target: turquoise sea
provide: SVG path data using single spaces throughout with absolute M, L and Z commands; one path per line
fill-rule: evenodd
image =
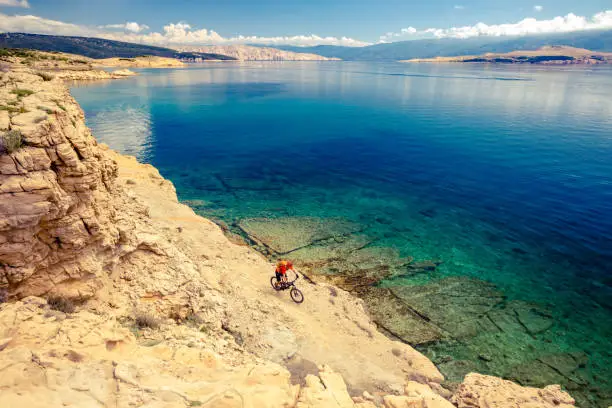
M 379 236 L 375 245 L 398 249 L 403 256 L 443 262 L 434 273 L 399 276 L 380 283 L 383 287 L 414 287 L 447 277 L 471 277 L 494 284 L 506 301 L 535 304 L 551 322 L 540 331 L 501 330 L 493 339 L 477 333 L 469 337 L 418 345 L 453 382 L 472 369 L 512 378 L 526 385 L 558 380 L 578 398 L 580 406 L 612 406 L 612 141 L 612 69 L 587 67 L 536 67 L 468 65 L 419 65 L 395 63 L 209 63 L 182 69 L 140 71 L 140 76 L 122 80 L 73 85 L 72 92 L 85 111 L 87 122 L 98 140 L 155 166 L 176 185 L 180 200 L 189 200 L 200 214 L 226 222 L 232 228 L 238 220 L 251 217 L 342 217 L 365 225 Z M 531 374 L 543 366 L 551 375 L 538 377 Z

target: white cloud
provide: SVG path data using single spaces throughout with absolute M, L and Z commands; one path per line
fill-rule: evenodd
M 590 18 L 576 15 L 572 13 L 547 20 L 538 20 L 534 18 L 527 18 L 515 23 L 511 23 L 495 25 L 488 25 L 481 22 L 471 26 L 444 28 L 430 28 L 422 30 L 414 30 L 412 26 L 397 33 L 388 33 L 380 37 L 380 42 L 385 42 L 421 38 L 457 38 L 462 39 L 481 36 L 519 36 L 532 34 L 559 33 L 599 29 L 612 29 L 612 10 L 607 10 L 596 14 Z
M 534 7 L 534 11 L 539 12 L 541 12 L 543 10 L 543 6 L 539 5 L 535 5 Z
M 150 27 L 145 24 L 139 24 L 136 22 L 128 22 L 121 24 L 111 24 L 97 27 L 103 29 L 120 29 L 128 32 L 137 33 L 148 30 Z
M 369 43 L 346 37 L 324 37 L 312 34 L 308 35 L 265 37 L 240 35 L 232 37 L 224 37 L 212 30 L 204 29 L 196 29 L 186 22 L 170 23 L 163 27 L 163 32 L 142 33 L 150 28 L 146 25 L 132 22 L 95 27 L 89 27 L 47 19 L 31 15 L 15 15 L 11 16 L 0 13 L 0 32 L 19 32 L 44 34 L 87 36 L 104 38 L 113 40 L 165 46 L 184 45 L 220 45 L 243 44 L 280 45 L 311 46 L 316 45 L 336 45 L 357 47 L 371 44 Z M 118 29 L 124 32 L 113 31 Z
M 80 35 L 85 36 L 90 35 L 94 35 L 96 31 L 83 26 L 46 19 L 31 15 L 20 15 L 10 16 L 0 13 L 0 32 L 20 32 L 44 34 L 69 35 Z
M 119 36 L 114 33 L 107 33 L 99 35 L 105 38 L 141 43 L 161 45 L 206 45 L 211 44 L 218 45 L 241 44 L 282 45 L 311 46 L 314 45 L 329 45 L 360 46 L 369 45 L 369 43 L 346 37 L 322 37 L 314 34 L 306 35 L 266 37 L 240 35 L 227 38 L 222 36 L 213 30 L 204 29 L 195 29 L 189 24 L 182 22 L 177 23 L 171 23 L 163 27 L 163 33 L 156 32 L 145 34 L 128 34 Z
M 466 8 L 462 5 L 456 5 L 455 4 L 454 9 L 459 10 L 465 9 Z
M 30 6 L 28 2 L 28 0 L 0 0 L 0 7 L 5 6 L 9 7 L 13 7 L 30 8 Z

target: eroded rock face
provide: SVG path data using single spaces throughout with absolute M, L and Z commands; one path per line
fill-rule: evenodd
M 471 373 L 465 379 L 451 400 L 459 408 L 472 408 L 476 407 L 499 408 L 511 407 L 525 408 L 529 407 L 550 408 L 554 407 L 563 408 L 572 408 L 575 404 L 574 399 L 557 385 L 551 385 L 542 389 L 527 387 L 522 387 L 514 383 L 494 377 Z
M 23 146 L 13 153 L 0 155 L 0 286 L 7 286 L 14 297 L 45 294 L 55 290 L 65 290 L 72 296 L 88 297 L 93 294 L 111 253 L 121 240 L 120 232 L 114 224 L 116 210 L 111 199 L 110 189 L 117 172 L 116 164 L 105 156 L 84 124 L 83 113 L 62 83 L 56 80 L 45 81 L 40 76 L 25 72 L 7 72 L 0 81 L 0 101 L 8 106 L 17 106 L 19 111 L 11 113 L 7 125 L 10 129 L 21 131 Z

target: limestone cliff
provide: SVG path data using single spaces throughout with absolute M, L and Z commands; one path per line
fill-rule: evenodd
M 0 361 L 0 407 L 118 406 L 183 407 L 437 407 L 486 407 L 490 406 L 547 407 L 573 405 L 572 398 L 556 388 L 530 389 L 489 377 L 469 377 L 456 393 L 444 388 L 443 377 L 430 361 L 408 345 L 394 341 L 380 333 L 367 314 L 362 301 L 333 286 L 298 281 L 307 301 L 296 306 L 285 293 L 274 291 L 268 286 L 272 268 L 268 261 L 247 246 L 230 243 L 218 226 L 179 203 L 173 186 L 156 169 L 97 144 L 84 123 L 83 113 L 58 77 L 49 78 L 21 66 L 3 73 L 0 82 L 0 126 L 4 149 L 0 156 L 0 292 Z
M 12 130 L 21 133 L 23 146 L 14 153 L 0 157 L 0 285 L 8 285 L 11 296 L 39 295 L 59 290 L 69 290 L 73 296 L 91 297 L 101 285 L 98 278 L 114 257 L 121 239 L 116 223 L 116 212 L 111 199 L 112 182 L 117 172 L 116 164 L 103 155 L 83 121 L 83 114 L 62 83 L 56 80 L 47 82 L 40 76 L 28 73 L 10 72 L 2 75 L 0 97 L 7 110 L 1 111 L 1 130 Z M 10 107 L 18 111 L 11 113 Z
M 329 58 L 314 54 L 308 53 L 299 53 L 281 50 L 268 47 L 260 47 L 241 45 L 227 45 L 223 46 L 183 46 L 176 49 L 183 52 L 197 52 L 218 54 L 232 57 L 240 61 L 322 61 L 339 60 L 336 58 Z

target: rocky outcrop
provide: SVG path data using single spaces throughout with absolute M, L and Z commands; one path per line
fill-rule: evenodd
M 548 386 L 542 389 L 523 387 L 511 382 L 494 377 L 471 373 L 467 376 L 451 400 L 459 408 L 470 408 L 477 407 L 498 408 L 513 407 L 522 408 L 532 407 L 551 408 L 555 407 L 564 408 L 574 407 L 575 401 L 557 385 Z
M 58 79 L 78 81 L 87 80 L 98 80 L 119 79 L 131 76 L 137 75 L 136 73 L 126 69 L 119 70 L 108 72 L 109 71 L 91 69 L 93 70 L 81 71 L 71 71 L 73 70 L 62 71 L 54 74 Z
M 234 58 L 241 61 L 322 61 L 339 60 L 336 58 L 330 58 L 308 53 L 299 53 L 287 51 L 266 47 L 260 47 L 241 45 L 219 45 L 215 46 L 186 46 L 178 47 L 177 50 L 184 52 L 196 52 L 217 54 L 224 55 Z
M 0 285 L 7 286 L 12 297 L 44 294 L 59 290 L 81 297 L 91 297 L 101 285 L 98 278 L 111 261 L 122 236 L 116 225 L 115 209 L 111 197 L 112 184 L 117 172 L 116 164 L 102 153 L 84 123 L 82 111 L 70 96 L 64 85 L 58 80 L 47 81 L 35 74 L 23 72 L 4 73 L 1 81 L 0 98 L 6 106 L 18 107 L 18 111 L 10 113 L 4 126 L 21 133 L 24 146 L 14 153 L 0 155 Z
M 112 58 L 92 60 L 93 66 L 110 67 L 137 68 L 179 68 L 187 65 L 183 62 L 174 58 L 159 57 L 153 56 L 141 56 L 143 57 L 127 58 Z

